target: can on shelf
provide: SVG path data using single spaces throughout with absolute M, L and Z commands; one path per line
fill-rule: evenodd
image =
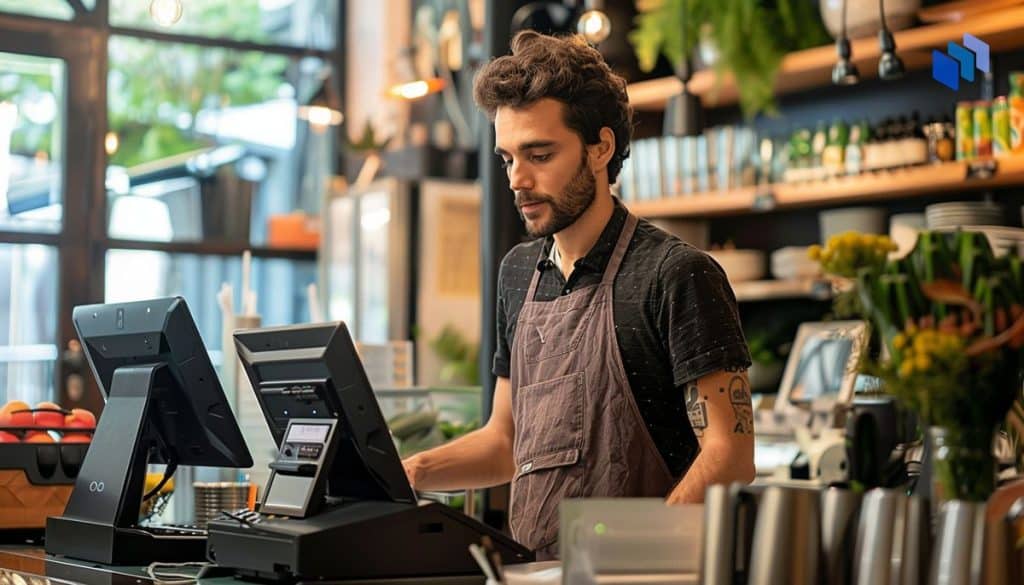
M 1016 154 L 1024 154 L 1024 72 L 1019 71 L 1009 73 L 1009 109 L 1011 144 L 1012 151 Z
M 974 152 L 975 156 L 980 158 L 991 157 L 993 153 L 993 138 L 992 129 L 991 106 L 990 102 L 986 100 L 980 100 L 973 103 L 973 124 Z
M 973 117 L 973 107 L 971 102 L 965 101 L 957 103 L 955 114 L 955 120 L 956 160 L 970 160 L 975 157 L 974 142 Z
M 1011 124 L 1009 103 L 1007 97 L 1001 96 L 996 98 L 993 102 L 991 114 L 993 141 L 992 139 L 993 151 L 993 155 L 997 157 L 1006 156 L 1012 152 L 1011 133 Z

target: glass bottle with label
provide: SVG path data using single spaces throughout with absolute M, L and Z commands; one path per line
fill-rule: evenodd
M 811 161 L 812 175 L 812 179 L 822 179 L 826 174 L 823 157 L 828 138 L 827 127 L 825 121 L 819 121 L 812 139 L 812 157 Z
M 845 121 L 836 119 L 829 128 L 827 142 L 822 157 L 822 163 L 827 176 L 832 177 L 843 174 L 845 149 L 848 142 L 848 128 Z
M 848 143 L 844 150 L 844 166 L 846 175 L 856 175 L 863 171 L 863 165 L 864 147 L 870 133 L 870 128 L 866 120 L 862 120 L 851 128 Z

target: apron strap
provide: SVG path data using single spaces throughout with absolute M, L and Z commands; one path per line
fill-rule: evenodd
M 540 279 L 541 271 L 535 267 L 529 287 L 523 303 L 528 303 L 534 301 L 536 290 Z M 537 260 L 538 266 L 545 256 L 544 251 L 544 247 L 542 244 Z M 553 241 L 551 245 L 556 245 Z
M 628 211 L 626 221 L 621 231 L 615 248 L 606 266 L 602 279 L 601 285 L 611 285 L 614 281 L 633 235 L 638 224 L 638 217 Z
M 636 228 L 638 221 L 637 216 L 627 211 L 627 217 L 612 254 L 606 266 L 602 279 L 601 284 L 606 285 L 612 284 L 617 274 Z M 541 271 L 535 267 L 525 299 L 525 303 L 533 301 L 539 281 Z M 537 259 L 538 264 L 544 259 L 544 247 L 542 246 Z M 551 245 L 557 245 L 553 241 Z

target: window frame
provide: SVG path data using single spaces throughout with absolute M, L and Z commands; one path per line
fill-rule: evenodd
M 115 249 L 147 250 L 205 255 L 241 255 L 247 248 L 257 258 L 280 258 L 301 261 L 316 260 L 317 252 L 230 244 L 219 242 L 169 243 L 113 239 L 107 235 L 107 197 L 105 179 L 108 159 L 104 147 L 104 139 L 108 129 L 108 48 L 111 35 L 244 51 L 254 51 L 297 58 L 313 56 L 330 63 L 336 73 L 341 95 L 345 95 L 345 64 L 346 0 L 338 0 L 337 41 L 333 50 L 322 50 L 113 26 L 109 24 L 110 0 L 96 0 L 94 10 L 87 10 L 80 0 L 66 0 L 76 13 L 70 21 L 0 11 L 0 52 L 64 60 L 67 79 L 65 153 L 72 152 L 70 145 L 76 145 L 76 156 L 65 156 L 63 172 L 63 209 L 61 227 L 57 234 L 0 230 L 0 244 L 42 244 L 56 247 L 58 255 L 58 356 L 76 335 L 72 318 L 73 308 L 78 305 L 104 302 L 106 252 Z M 102 410 L 103 400 L 91 376 L 87 376 L 88 389 L 80 405 L 96 412 Z M 58 401 L 67 401 L 67 389 L 58 358 L 54 375 Z M 335 147 L 334 173 L 341 167 L 341 150 Z

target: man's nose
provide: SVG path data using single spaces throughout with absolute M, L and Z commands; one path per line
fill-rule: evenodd
M 535 186 L 534 180 L 532 174 L 528 171 L 527 166 L 522 164 L 518 161 L 513 161 L 508 168 L 508 174 L 510 189 L 515 192 L 522 191 L 529 191 L 534 190 Z

